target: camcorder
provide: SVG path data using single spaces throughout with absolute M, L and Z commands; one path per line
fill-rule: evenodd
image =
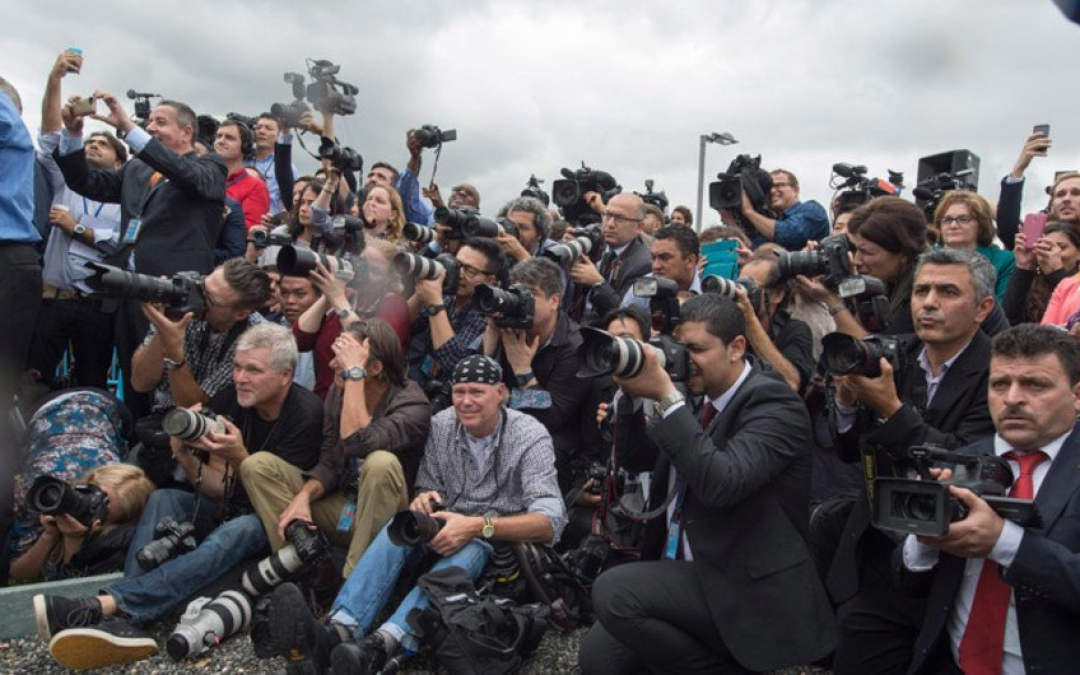
M 109 502 L 108 496 L 100 487 L 92 485 L 73 485 L 53 476 L 43 475 L 37 477 L 27 493 L 27 502 L 31 511 L 46 515 L 56 515 L 68 514 L 89 528 L 95 520 L 104 522 L 107 517 Z
M 666 212 L 669 202 L 664 191 L 654 192 L 654 179 L 645 179 L 646 192 L 642 193 L 635 192 L 646 204 L 650 204 L 659 208 L 662 212 Z
M 768 196 L 772 186 L 772 178 L 769 172 L 761 169 L 761 155 L 753 157 L 747 154 L 740 154 L 733 160 L 726 171 L 717 174 L 718 180 L 709 184 L 709 199 L 710 207 L 716 210 L 726 210 L 740 215 L 742 211 L 742 195 L 746 194 L 755 211 L 767 215 L 772 215 L 766 205 Z
M 444 131 L 434 125 L 424 125 L 413 131 L 414 136 L 422 148 L 432 149 L 439 148 L 443 143 L 450 142 L 457 140 L 457 134 L 455 129 L 451 129 Z
M 521 284 L 513 284 L 505 290 L 493 285 L 481 284 L 474 289 L 474 300 L 480 312 L 486 315 L 495 317 L 495 325 L 499 327 L 523 330 L 532 327 L 534 319 L 535 299 L 533 292 L 530 288 Z
M 188 658 L 196 658 L 206 653 L 220 642 L 237 633 L 247 629 L 252 619 L 253 611 L 251 600 L 244 592 L 228 589 L 212 600 L 207 597 L 199 597 L 189 603 L 177 626 L 166 642 L 166 650 L 171 658 L 178 661 Z
M 1041 517 L 1033 501 L 1005 496 L 1015 477 L 1006 459 L 993 455 L 970 455 L 954 453 L 936 446 L 925 445 L 910 448 L 901 456 L 893 458 L 899 465 L 920 476 L 906 478 L 880 477 L 873 480 L 872 523 L 878 529 L 922 536 L 942 536 L 948 532 L 950 524 L 968 517 L 968 508 L 949 493 L 949 485 L 969 489 L 985 501 L 998 515 L 1026 527 L 1041 527 Z M 948 481 L 934 481 L 929 470 L 934 463 L 954 463 L 952 478 Z
M 196 272 L 179 272 L 168 280 L 123 270 L 116 267 L 96 262 L 89 262 L 85 265 L 95 273 L 86 279 L 87 284 L 96 294 L 137 300 L 143 302 L 165 304 L 165 316 L 177 321 L 190 311 L 197 319 L 202 316 L 206 306 L 203 275 Z
M 622 189 L 612 175 L 606 172 L 589 168 L 582 162 L 582 168 L 575 171 L 568 168 L 560 169 L 563 179 L 554 181 L 552 187 L 552 201 L 561 209 L 564 219 L 573 225 L 581 227 L 601 222 L 601 216 L 594 211 L 584 199 L 584 194 L 591 191 L 599 193 L 605 205 L 613 197 L 621 193 Z
M 255 597 L 268 592 L 299 571 L 314 566 L 323 559 L 330 549 L 330 542 L 321 530 L 311 528 L 311 523 L 296 518 L 285 527 L 285 534 L 288 544 L 276 552 L 256 563 L 244 572 L 241 579 L 241 585 L 246 592 Z
M 261 229 L 253 229 L 248 235 L 247 242 L 252 243 L 256 249 L 263 250 L 271 246 L 284 246 L 292 244 L 292 240 L 289 235 L 282 233 L 277 233 L 259 228 Z
M 762 300 L 766 297 L 766 293 L 756 281 L 748 277 L 742 277 L 736 280 L 732 280 L 718 275 L 706 275 L 701 280 L 702 292 L 715 294 L 737 302 L 737 288 L 741 287 L 746 291 L 749 301 L 756 312 L 760 312 L 762 305 Z
M 831 375 L 861 375 L 871 378 L 881 377 L 880 359 L 885 357 L 895 372 L 901 367 L 901 354 L 898 340 L 888 335 L 869 335 L 862 339 L 838 332 L 833 332 L 822 337 L 822 355 L 826 368 Z
M 532 174 L 525 187 L 519 195 L 523 197 L 531 197 L 537 199 L 543 203 L 545 207 L 550 205 L 550 196 L 542 189 L 541 184 L 545 181 Z
M 598 376 L 611 376 L 625 378 L 635 377 L 641 373 L 645 364 L 645 350 L 653 350 L 657 355 L 658 361 L 674 382 L 684 382 L 689 379 L 690 367 L 689 353 L 683 346 L 667 335 L 661 335 L 651 338 L 646 344 L 633 339 L 619 337 L 599 328 L 581 327 L 583 341 L 577 351 L 583 365 L 578 374 L 578 378 L 592 378 Z
M 969 186 L 969 182 L 965 178 L 977 173 L 977 169 L 970 168 L 952 173 L 939 173 L 919 182 L 911 191 L 916 200 L 916 205 L 922 208 L 928 222 L 932 223 L 937 206 L 944 194 L 951 191 L 965 189 Z
M 888 179 L 866 177 L 867 167 L 863 165 L 854 165 L 847 163 L 837 163 L 832 166 L 833 175 L 830 181 L 830 187 L 835 190 L 844 190 L 837 196 L 836 213 L 845 213 L 868 202 L 874 197 L 890 195 L 898 196 L 903 188 L 903 173 L 888 170 Z
M 198 543 L 194 537 L 195 529 L 194 524 L 188 521 L 179 521 L 171 517 L 164 517 L 155 526 L 155 539 L 141 548 L 136 555 L 137 562 L 144 571 L 149 571 L 158 567 L 170 559 L 195 549 Z
M 633 292 L 636 297 L 649 299 L 649 303 L 652 328 L 658 332 L 670 335 L 681 321 L 681 314 L 678 296 L 678 284 L 674 280 L 660 277 L 643 277 L 635 280 L 633 284 Z
M 271 115 L 281 120 L 285 126 L 295 128 L 299 126 L 301 117 L 311 109 L 303 102 L 306 95 L 305 80 L 304 75 L 287 71 L 284 75 L 284 81 L 291 86 L 294 99 L 291 103 L 273 103 L 270 110 Z
M 402 235 L 406 240 L 422 245 L 426 245 L 433 241 L 436 236 L 435 228 L 424 225 L 410 222 L 406 222 L 403 228 Z
M 133 89 L 128 89 L 126 93 L 127 99 L 134 101 L 134 110 L 133 121 L 139 126 L 145 129 L 152 110 L 150 98 L 161 98 L 160 94 L 145 92 L 139 92 Z
M 226 428 L 224 424 L 212 410 L 204 409 L 200 412 L 195 412 L 182 407 L 176 407 L 166 413 L 162 421 L 162 429 L 170 436 L 185 441 L 195 441 L 201 438 L 209 431 L 219 434 L 226 433 Z
M 434 259 L 427 258 L 416 254 L 405 252 L 398 252 L 391 262 L 392 267 L 400 276 L 417 280 L 433 280 L 443 274 L 442 291 L 444 295 L 452 296 L 456 294 L 460 280 L 460 269 L 455 257 L 447 253 L 440 254 Z
M 444 525 L 444 521 L 435 518 L 421 511 L 404 510 L 396 513 L 387 528 L 387 534 L 391 542 L 398 546 L 413 546 L 427 543 L 433 539 Z M 436 503 L 433 510 L 439 511 L 443 509 L 442 504 Z

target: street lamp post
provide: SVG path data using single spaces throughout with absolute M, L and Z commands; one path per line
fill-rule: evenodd
M 716 143 L 722 145 L 730 145 L 739 142 L 728 132 L 718 133 L 714 132 L 710 134 L 700 136 L 699 159 L 697 208 L 695 224 L 696 231 L 701 232 L 703 221 L 704 169 L 705 165 L 706 143 Z

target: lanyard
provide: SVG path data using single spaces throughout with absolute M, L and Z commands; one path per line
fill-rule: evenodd
M 82 199 L 84 210 L 84 215 L 89 215 L 89 208 L 87 199 L 83 196 Z M 98 218 L 104 205 L 104 203 L 99 202 L 96 210 L 93 215 L 94 218 Z

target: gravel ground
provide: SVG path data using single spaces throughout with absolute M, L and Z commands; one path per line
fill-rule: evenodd
M 201 674 L 284 673 L 284 663 L 281 659 L 259 660 L 253 654 L 250 641 L 246 635 L 235 636 L 205 658 L 195 661 L 174 662 L 164 651 L 163 644 L 174 623 L 160 623 L 150 630 L 163 648 L 157 656 L 140 662 L 93 671 L 105 675 L 168 675 L 184 673 Z M 56 675 L 73 672 L 58 666 L 48 653 L 47 645 L 34 636 L 0 643 L 0 673 L 16 675 Z M 577 666 L 577 652 L 584 629 L 568 633 L 547 632 L 539 648 L 520 671 L 524 675 L 547 675 L 555 673 L 579 673 Z M 429 657 L 422 654 L 414 661 L 414 668 L 401 672 L 416 675 L 441 672 Z M 827 675 L 830 671 L 812 667 L 798 667 L 776 671 L 775 675 Z

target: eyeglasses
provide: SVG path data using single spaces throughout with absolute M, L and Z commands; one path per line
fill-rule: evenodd
M 634 218 L 610 212 L 606 212 L 602 217 L 602 221 L 623 222 L 629 222 L 633 223 L 642 222 L 643 219 L 639 218 Z
M 970 215 L 964 215 L 960 216 L 946 216 L 941 219 L 941 225 L 949 225 L 955 223 L 961 225 L 967 225 L 976 219 Z
M 787 182 L 773 182 L 771 186 L 778 189 L 781 188 L 788 187 L 792 187 L 792 184 Z
M 458 265 L 465 277 L 471 280 L 476 278 L 479 276 L 487 276 L 495 273 L 486 271 L 459 261 Z

